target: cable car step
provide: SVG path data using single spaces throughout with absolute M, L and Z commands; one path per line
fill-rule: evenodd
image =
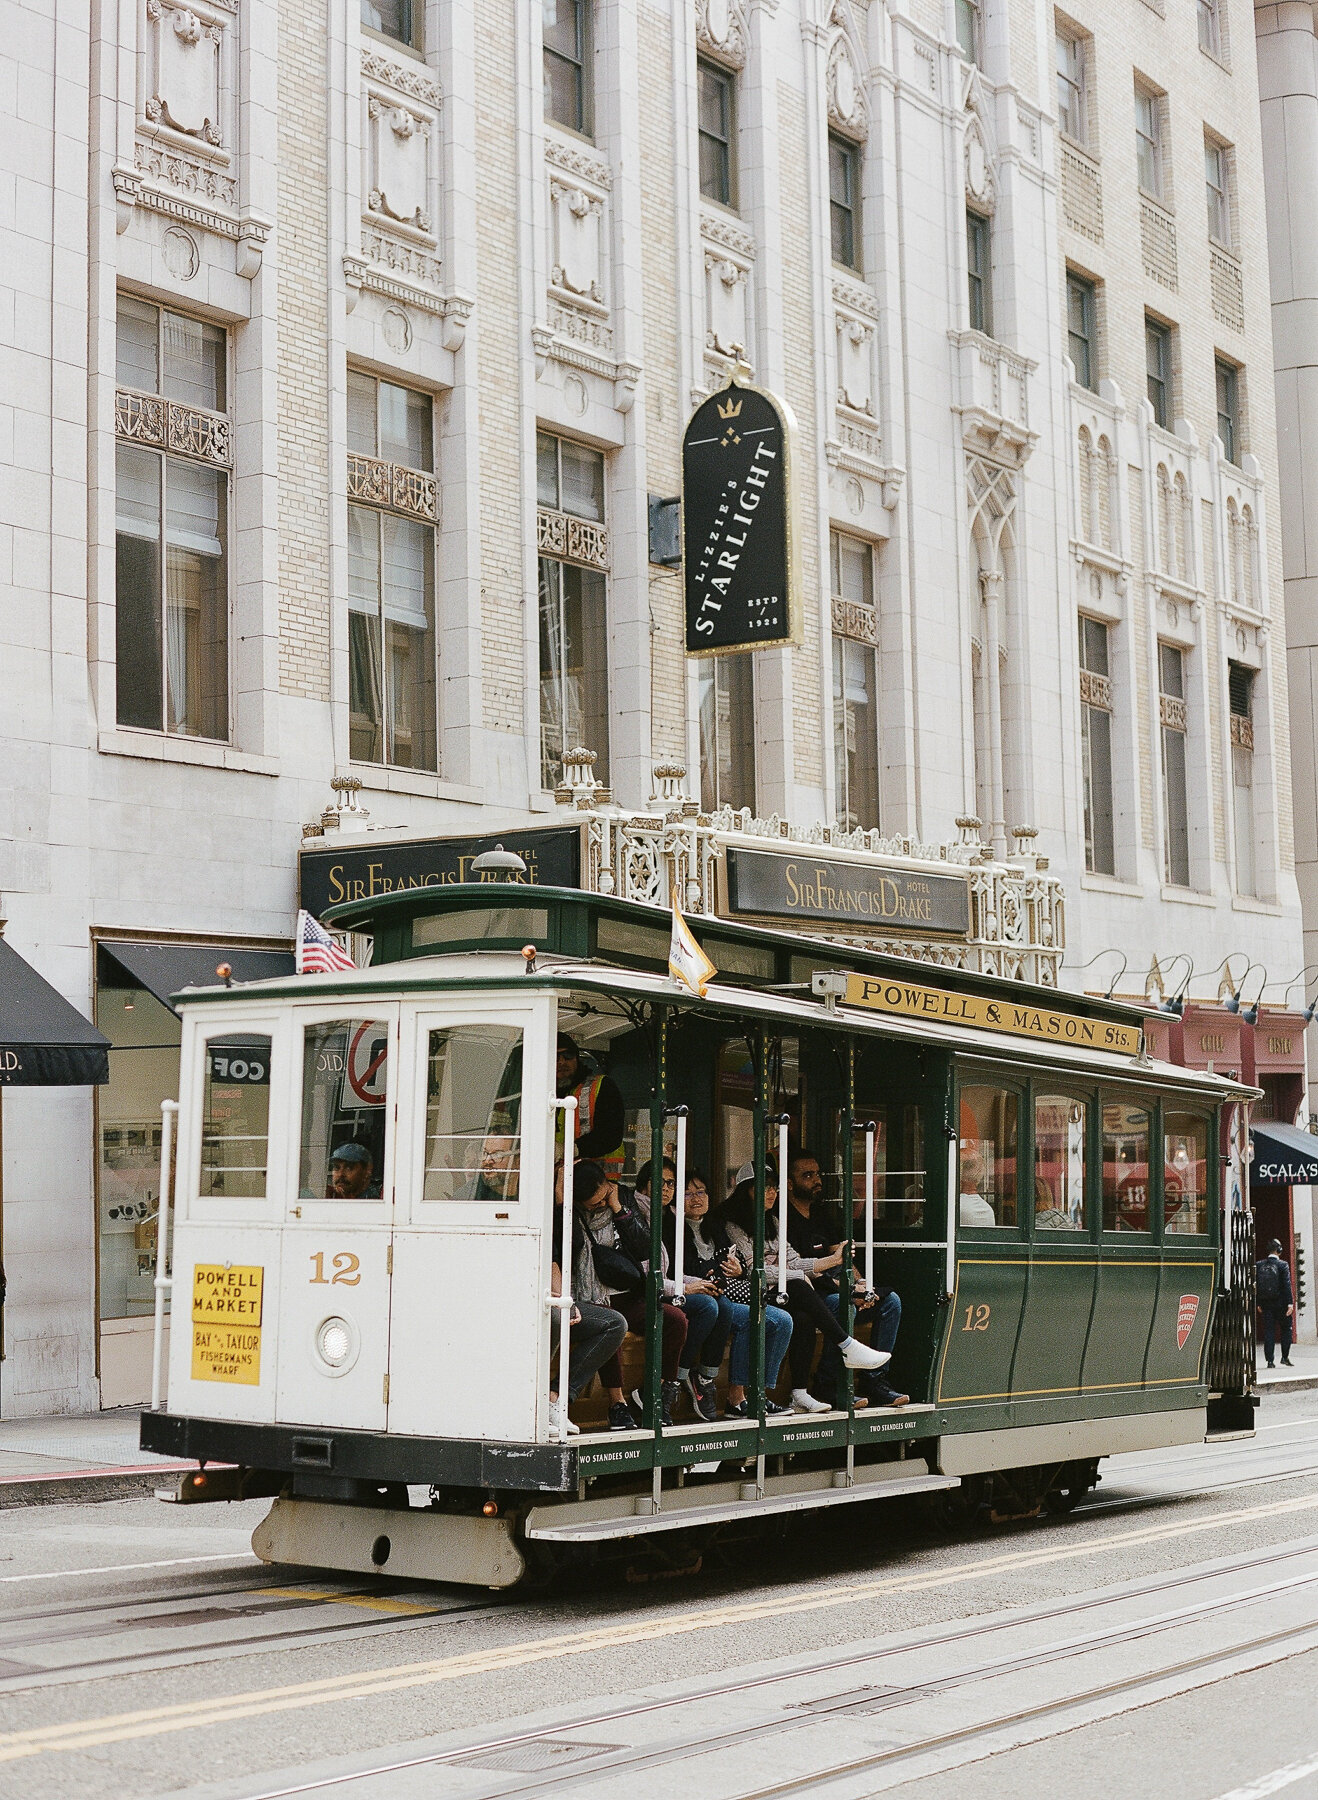
M 531 1509 L 526 1518 L 523 1534 L 528 1538 L 564 1543 L 584 1543 L 677 1529 L 688 1529 L 738 1518 L 761 1517 L 854 1502 L 945 1490 L 960 1486 L 959 1478 L 928 1473 L 924 1464 L 912 1458 L 899 1464 L 879 1465 L 895 1472 L 883 1479 L 868 1469 L 858 1470 L 854 1486 L 818 1486 L 818 1473 L 811 1474 L 809 1487 L 799 1475 L 766 1482 L 764 1495 L 756 1498 L 753 1483 L 728 1483 L 710 1487 L 664 1491 L 662 1512 L 636 1511 L 635 1507 L 652 1505 L 649 1495 Z

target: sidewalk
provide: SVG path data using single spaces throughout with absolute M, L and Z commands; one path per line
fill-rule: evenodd
M 1257 1387 L 1262 1394 L 1306 1389 L 1318 1387 L 1318 1343 L 1307 1342 L 1293 1346 L 1290 1354 L 1292 1368 L 1281 1366 L 1279 1350 L 1277 1356 L 1277 1366 L 1270 1371 L 1264 1361 L 1261 1343 L 1257 1353 Z
M 88 1415 L 0 1421 L 0 1507 L 150 1495 L 163 1477 L 196 1467 L 195 1463 L 176 1461 L 139 1449 L 139 1409 L 125 1409 Z

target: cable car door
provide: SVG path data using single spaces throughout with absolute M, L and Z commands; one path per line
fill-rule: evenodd
M 548 1285 L 542 1238 L 551 1207 L 552 1121 L 549 1109 L 553 1063 L 550 1004 L 473 1001 L 403 1008 L 402 1039 L 409 1076 L 400 1111 L 398 1199 L 390 1341 L 390 1431 L 447 1438 L 530 1441 L 536 1438 Z
M 297 1128 L 291 1134 L 278 1316 L 279 1346 L 276 1418 L 287 1423 L 384 1430 L 388 1419 L 388 1347 L 399 1007 L 365 998 L 298 1009 L 293 1090 L 298 1097 Z

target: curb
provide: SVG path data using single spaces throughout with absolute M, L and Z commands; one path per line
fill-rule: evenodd
M 1260 1382 L 1256 1384 L 1255 1390 L 1262 1398 L 1270 1395 L 1318 1388 L 1318 1375 L 1301 1375 L 1289 1379 L 1272 1382 Z
M 167 1463 L 155 1467 L 61 1472 L 57 1474 L 0 1478 L 0 1510 L 38 1505 L 85 1503 L 154 1496 L 161 1480 L 196 1468 L 194 1463 Z

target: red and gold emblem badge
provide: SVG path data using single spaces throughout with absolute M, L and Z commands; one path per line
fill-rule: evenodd
M 1193 1329 L 1199 1307 L 1199 1299 L 1197 1295 L 1185 1294 L 1179 1298 L 1176 1331 L 1178 1349 L 1183 1349 Z

